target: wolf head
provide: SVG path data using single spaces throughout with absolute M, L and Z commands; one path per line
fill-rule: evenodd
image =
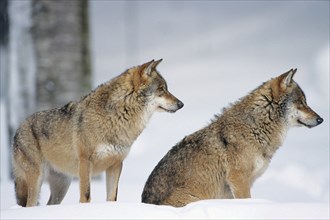
M 135 90 L 139 95 L 147 100 L 147 105 L 154 111 L 176 112 L 177 110 L 182 108 L 184 104 L 178 99 L 169 92 L 168 90 L 166 81 L 164 79 L 156 69 L 157 65 L 163 60 L 161 59 L 157 61 L 153 60 L 142 65 L 138 67 L 137 66 L 138 70 L 134 79 L 134 86 Z
M 290 127 L 297 126 L 305 126 L 309 128 L 315 127 L 323 122 L 323 119 L 316 113 L 307 105 L 306 98 L 304 93 L 300 87 L 293 79 L 293 77 L 298 69 L 292 69 L 285 73 L 284 73 L 273 80 L 272 83 L 273 84 L 271 88 L 273 93 L 274 98 L 278 103 L 280 107 L 280 110 L 286 117 L 287 122 Z

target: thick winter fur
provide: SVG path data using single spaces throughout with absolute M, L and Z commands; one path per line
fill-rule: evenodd
M 156 67 L 162 60 L 151 61 L 140 66 L 129 69 L 117 77 L 101 85 L 77 102 L 71 102 L 60 108 L 35 113 L 24 121 L 16 132 L 13 145 L 13 166 L 17 203 L 22 206 L 33 206 L 37 205 L 40 189 L 44 176 L 48 178 L 51 192 L 48 204 L 59 204 L 65 196 L 73 176 L 79 177 L 80 189 L 80 202 L 89 202 L 91 198 L 90 187 L 90 180 L 92 176 L 104 171 L 106 172 L 106 199 L 111 202 L 116 200 L 118 183 L 123 161 L 129 152 L 134 141 L 143 130 L 152 115 L 156 111 L 174 112 L 184 105 L 167 90 L 167 84 L 161 75 L 157 72 Z
M 321 124 L 323 119 L 307 105 L 305 96 L 298 84 L 291 79 L 296 72 L 296 68 L 264 83 L 249 94 L 227 108 L 206 127 L 186 137 L 169 151 L 153 170 L 146 182 L 142 196 L 142 202 L 147 203 L 169 205 L 179 207 L 198 200 L 209 199 L 251 198 L 250 189 L 254 181 L 266 170 L 271 159 L 276 151 L 281 145 L 289 128 L 293 126 L 305 126 L 310 128 Z

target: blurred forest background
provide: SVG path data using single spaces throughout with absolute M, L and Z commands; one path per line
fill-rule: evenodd
M 269 169 L 255 184 L 253 196 L 282 201 L 329 201 L 329 5 L 329 1 L 129 1 L 65 0 L 0 0 L 0 20 L 1 120 L 1 183 L 10 180 L 10 144 L 15 131 L 24 118 L 37 111 L 61 106 L 72 100 L 77 100 L 92 89 L 129 68 L 151 60 L 163 58 L 163 63 L 158 68 L 168 83 L 169 90 L 185 103 L 185 107 L 173 115 L 165 114 L 155 114 L 146 129 L 133 145 L 130 153 L 125 161 L 119 188 L 119 200 L 138 201 L 145 181 L 153 168 L 168 150 L 183 137 L 203 127 L 225 106 L 243 96 L 263 82 L 292 68 L 298 68 L 295 79 L 305 91 L 309 105 L 325 119 L 323 124 L 313 129 L 301 128 L 290 131 L 284 145 L 274 157 Z

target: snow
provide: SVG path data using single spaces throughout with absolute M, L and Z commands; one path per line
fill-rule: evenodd
M 260 219 L 329 219 L 329 94 L 329 2 L 294 1 L 284 2 L 269 1 L 265 2 L 238 2 L 218 1 L 136 2 L 134 8 L 127 6 L 131 2 L 109 1 L 91 1 L 91 21 L 94 79 L 95 86 L 106 81 L 130 67 L 154 59 L 164 58 L 158 69 L 167 81 L 169 91 L 183 101 L 185 106 L 174 114 L 162 113 L 155 113 L 146 128 L 132 146 L 130 152 L 124 162 L 121 176 L 119 181 L 118 202 L 105 202 L 106 195 L 104 174 L 91 182 L 91 204 L 79 204 L 79 187 L 77 181 L 73 181 L 62 204 L 55 206 L 45 206 L 49 196 L 48 184 L 44 184 L 42 188 L 39 207 L 29 208 L 22 208 L 15 205 L 14 184 L 1 176 L 1 219 L 68 219 L 72 218 L 85 219 L 171 218 Z M 180 208 L 142 204 L 140 200 L 145 181 L 157 163 L 173 145 L 187 135 L 205 126 L 221 109 L 269 79 L 292 68 L 298 67 L 298 71 L 294 78 L 305 92 L 308 104 L 325 119 L 323 124 L 312 129 L 296 128 L 289 131 L 282 147 L 277 151 L 268 168 L 252 187 L 252 199 L 240 200 L 212 200 L 196 202 Z M 5 145 L 3 124 L 6 118 L 1 101 L 1 173 L 8 160 L 7 155 L 3 150 Z M 126 10 L 134 11 L 133 18 L 128 18 Z M 134 31 L 126 29 L 131 27 L 132 19 L 136 26 Z M 127 33 L 136 34 L 136 38 L 126 36 Z
M 176 208 L 168 206 L 159 206 L 140 203 L 108 202 L 104 203 L 63 205 L 59 205 L 38 207 L 34 207 L 26 209 L 22 208 L 13 208 L 2 213 L 2 218 L 7 219 L 24 219 L 27 215 L 31 219 L 65 219 L 69 218 L 76 219 L 155 219 L 159 218 L 164 219 L 250 219 L 329 219 L 329 208 L 327 204 L 311 203 L 312 204 L 298 203 L 277 203 L 264 200 L 251 199 L 241 200 L 206 200 L 189 204 L 181 208 Z
M 193 203 L 181 208 L 176 208 L 168 206 L 160 206 L 140 203 L 138 199 L 134 202 L 133 198 L 139 198 L 141 190 L 135 185 L 125 184 L 121 184 L 119 189 L 119 198 L 117 202 L 105 202 L 105 180 L 93 180 L 92 185 L 91 196 L 92 200 L 90 204 L 84 204 L 78 203 L 79 188 L 77 180 L 73 182 L 67 195 L 61 205 L 46 206 L 49 194 L 48 184 L 44 184 L 42 188 L 40 201 L 41 205 L 37 207 L 25 208 L 15 205 L 13 184 L 1 184 L 1 191 L 6 193 L 6 197 L 1 196 L 1 219 L 158 219 L 156 218 L 167 219 L 246 219 L 329 219 L 329 203 L 323 202 L 277 202 L 264 199 L 247 199 L 225 200 L 206 200 Z
M 249 218 L 254 219 L 288 219 L 292 218 L 297 219 L 329 219 L 329 204 L 324 203 L 273 202 L 268 200 L 260 199 L 228 200 L 208 200 L 192 203 L 182 208 L 177 208 L 166 206 L 158 206 L 136 202 L 121 201 L 115 202 L 106 202 L 102 201 L 105 196 L 102 191 L 105 186 L 103 181 L 97 180 L 92 183 L 92 202 L 89 204 L 78 204 L 78 185 L 75 181 L 71 187 L 77 192 L 73 193 L 71 190 L 61 205 L 49 206 L 44 205 L 47 200 L 48 192 L 47 188 L 43 187 L 41 202 L 43 203 L 40 207 L 24 208 L 12 204 L 11 207 L 1 210 L 1 219 L 23 219 L 27 217 L 30 219 L 94 219 L 128 219 L 132 218 L 137 219 L 159 218 L 166 219 L 176 219 L 180 218 L 193 219 L 199 218 L 202 219 L 231 219 Z M 125 184 L 123 190 L 128 190 L 124 194 L 133 196 L 136 190 L 134 187 L 128 188 Z M 7 188 L 7 190 L 12 191 L 14 189 Z

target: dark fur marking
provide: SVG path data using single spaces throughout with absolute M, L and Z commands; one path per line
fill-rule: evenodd
M 127 107 L 125 105 L 124 110 L 123 115 L 122 115 L 125 120 L 128 121 L 129 121 L 129 120 L 127 116 L 129 116 L 129 111 Z
M 85 197 L 88 202 L 90 198 L 90 187 L 89 185 L 86 193 L 85 192 Z
M 14 149 L 18 147 L 18 142 L 19 140 L 18 135 L 18 131 L 17 131 L 14 136 L 13 141 L 13 147 Z
M 78 124 L 81 125 L 83 123 L 84 117 L 82 112 L 81 112 L 78 118 Z
M 266 124 L 265 122 L 263 127 L 265 135 L 268 137 L 268 135 L 271 135 L 273 131 L 272 132 L 272 127 L 270 127 L 268 123 Z
M 74 103 L 72 102 L 70 102 L 68 103 L 59 109 L 60 113 L 67 116 L 71 116 L 73 113 L 73 107 Z
M 48 131 L 44 126 L 41 131 L 41 132 L 45 138 L 49 139 L 49 135 L 50 136 Z
M 129 111 L 127 107 L 125 105 L 124 110 L 125 114 L 129 115 Z
M 125 101 L 129 98 L 131 97 L 134 92 L 135 91 L 131 91 L 131 92 L 126 95 L 125 95 L 124 99 Z
M 228 144 L 227 140 L 225 139 L 227 138 L 223 138 L 223 142 L 226 147 Z
M 288 96 L 287 98 L 286 96 L 283 101 L 280 103 L 279 108 L 279 114 L 282 118 L 283 117 L 287 114 L 287 108 L 289 100 Z
M 270 111 L 266 112 L 268 113 L 268 117 L 270 121 L 274 121 L 274 120 L 271 115 L 271 112 Z
M 38 137 L 37 139 L 38 136 L 37 132 L 35 128 L 35 125 L 33 124 L 31 124 L 30 129 L 31 127 L 31 132 L 35 140 L 38 141 Z M 36 146 L 39 151 L 40 149 L 40 147 L 38 143 L 37 146 Z
M 262 94 L 262 96 L 267 103 L 264 107 L 266 108 L 267 107 L 270 105 L 272 106 L 272 100 L 270 100 L 267 96 Z
M 37 134 L 34 128 L 34 126 L 32 123 L 30 127 L 31 131 L 31 132 L 34 138 L 37 139 Z
M 228 146 L 228 142 L 226 138 L 223 133 L 224 132 L 220 132 L 220 140 L 224 145 L 224 147 L 227 147 Z

